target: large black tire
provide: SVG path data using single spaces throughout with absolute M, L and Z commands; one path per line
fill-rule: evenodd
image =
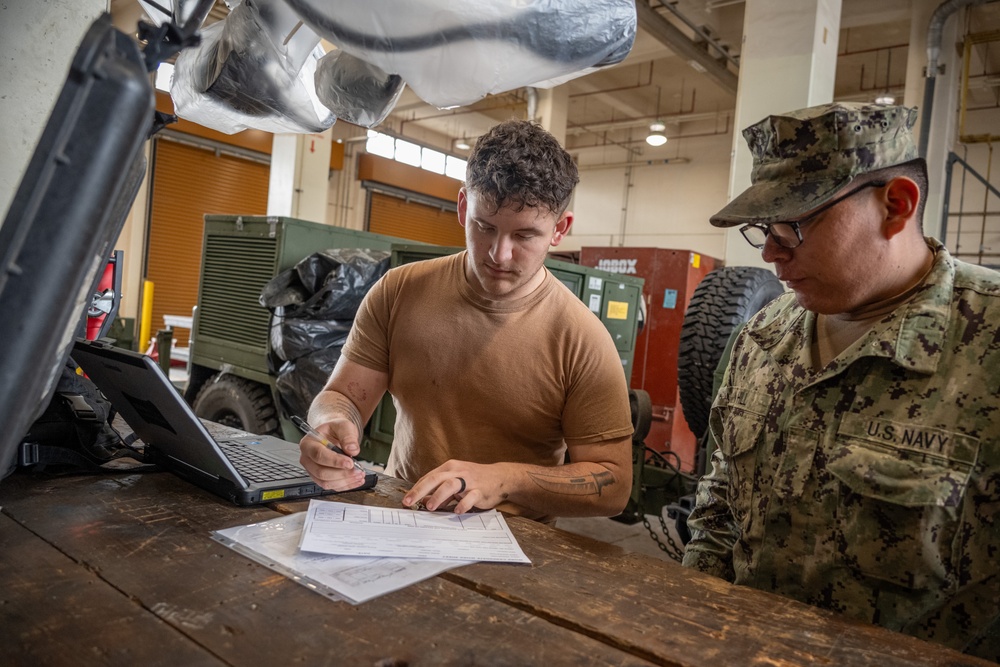
M 280 430 L 277 414 L 270 390 L 267 386 L 238 376 L 227 374 L 218 374 L 208 379 L 198 393 L 193 403 L 193 408 L 197 416 L 214 422 L 260 435 L 275 434 Z
M 754 267 L 737 266 L 721 268 L 708 273 L 695 290 L 686 311 L 681 331 L 678 359 L 678 378 L 681 406 L 689 427 L 700 440 L 707 430 L 710 410 L 713 399 L 713 386 L 714 374 L 732 332 L 748 320 L 769 302 L 783 292 L 783 285 L 771 271 Z

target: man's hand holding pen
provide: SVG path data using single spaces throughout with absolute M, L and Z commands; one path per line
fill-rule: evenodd
M 354 489 L 364 484 L 366 471 L 351 457 L 360 453 L 359 434 L 356 426 L 350 419 L 335 419 L 315 427 L 298 418 L 294 418 L 296 425 L 306 434 L 300 442 L 300 462 L 318 486 L 328 490 L 343 491 Z

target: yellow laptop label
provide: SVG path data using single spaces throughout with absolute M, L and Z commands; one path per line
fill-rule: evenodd
M 273 500 L 283 498 L 285 495 L 285 491 L 281 489 L 277 490 L 267 491 L 262 492 L 261 498 L 266 501 L 269 500 Z

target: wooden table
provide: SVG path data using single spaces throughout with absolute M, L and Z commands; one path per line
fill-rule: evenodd
M 772 665 L 992 665 L 916 639 L 857 622 L 774 595 L 732 585 L 673 563 L 627 552 L 617 547 L 516 517 L 507 520 L 532 565 L 476 564 L 452 570 L 432 579 L 356 606 L 328 600 L 211 540 L 209 532 L 305 509 L 305 501 L 258 508 L 238 508 L 167 473 L 157 473 L 53 478 L 19 473 L 0 482 L 0 665 L 374 665 Z M 374 490 L 329 497 L 344 501 L 398 507 L 404 485 L 385 477 Z

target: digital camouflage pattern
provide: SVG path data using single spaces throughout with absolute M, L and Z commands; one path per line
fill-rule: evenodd
M 738 338 L 709 422 L 719 444 L 711 472 L 702 479 L 689 523 L 694 538 L 686 547 L 684 564 L 741 584 L 770 591 L 994 660 L 1000 657 L 1000 273 L 954 260 L 943 246 L 928 238 L 936 254 L 932 270 L 914 298 L 883 319 L 821 371 L 814 370 L 810 350 L 817 315 L 799 307 L 791 293 L 779 297 L 751 319 Z
M 859 175 L 918 159 L 912 132 L 917 110 L 904 107 L 843 102 L 823 105 L 781 115 L 773 115 L 745 129 L 743 133 L 754 159 L 750 187 L 710 219 L 714 226 L 726 227 L 753 222 L 765 224 L 795 219 L 830 200 L 835 194 Z

